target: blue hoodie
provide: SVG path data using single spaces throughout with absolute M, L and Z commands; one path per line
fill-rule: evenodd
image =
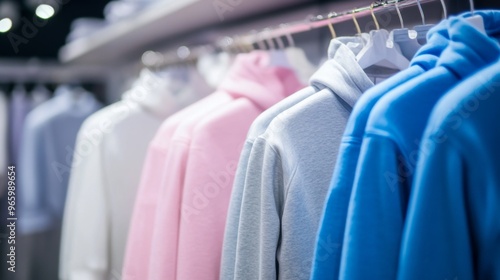
M 350 200 L 343 246 L 340 279 L 395 279 L 397 275 L 400 245 L 407 206 L 421 139 L 432 109 L 439 99 L 448 91 L 462 80 L 474 74 L 481 69 L 495 62 L 500 55 L 500 47 L 496 41 L 473 27 L 463 18 L 454 17 L 448 20 L 448 30 L 451 41 L 441 56 L 436 67 L 392 91 L 377 102 L 370 115 L 364 137 L 356 170 L 356 175 Z M 500 12 L 476 12 L 483 17 L 487 34 L 496 35 L 500 29 Z
M 401 249 L 399 279 L 500 279 L 500 138 L 500 129 L 495 121 L 500 119 L 500 60 L 461 83 L 440 100 L 434 109 L 424 136 L 415 178 Z
M 313 271 L 310 279 L 336 279 L 339 275 L 340 262 L 345 225 L 349 200 L 355 175 L 356 166 L 365 128 L 371 109 L 382 96 L 396 87 L 434 67 L 441 53 L 448 44 L 447 23 L 443 21 L 428 33 L 428 44 L 424 45 L 412 60 L 410 67 L 365 92 L 357 102 L 349 119 L 343 136 L 329 193 L 326 202 L 316 244 Z

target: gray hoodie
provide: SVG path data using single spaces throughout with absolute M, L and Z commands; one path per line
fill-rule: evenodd
M 311 79 L 311 86 L 301 91 L 259 117 L 250 131 L 241 159 L 234 186 L 226 230 L 222 262 L 221 279 L 308 279 L 310 272 L 316 234 L 325 196 L 328 189 L 340 139 L 352 107 L 360 95 L 373 84 L 357 63 L 353 52 L 339 41 L 333 39 L 329 51 L 329 59 Z

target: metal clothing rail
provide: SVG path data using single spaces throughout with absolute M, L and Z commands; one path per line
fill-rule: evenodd
M 320 15 L 314 17 L 308 22 L 303 22 L 287 24 L 282 25 L 280 28 L 272 29 L 266 35 L 264 30 L 264 36 L 267 36 L 271 38 L 276 38 L 308 31 L 315 29 L 321 28 L 347 21 L 352 21 L 353 19 L 356 25 L 356 18 L 368 16 L 372 14 L 376 17 L 377 13 L 389 11 L 398 8 L 400 9 L 417 6 L 421 9 L 421 5 L 432 2 L 435 2 L 439 0 L 388 0 L 390 1 L 376 2 L 369 6 L 364 7 L 338 13 L 333 12 L 326 16 Z M 376 24 L 378 19 L 374 18 Z M 424 15 L 422 11 L 421 11 L 422 18 Z M 446 14 L 446 10 L 444 6 L 445 15 Z M 425 22 L 424 17 L 423 20 Z
M 219 51 L 236 52 L 236 53 L 252 51 L 257 45 L 259 49 L 271 49 L 284 47 L 284 42 L 281 38 L 286 38 L 289 45 L 294 45 L 293 35 L 321 28 L 329 27 L 333 37 L 335 37 L 334 25 L 348 21 L 353 21 L 358 33 L 361 32 L 356 19 L 372 15 L 376 27 L 378 28 L 377 14 L 389 11 L 397 10 L 402 27 L 403 25 L 403 19 L 400 12 L 401 9 L 418 6 L 423 24 L 425 24 L 425 16 L 422 9 L 422 5 L 433 2 L 441 1 L 443 8 L 444 19 L 447 15 L 447 11 L 444 0 L 388 0 L 386 1 L 376 2 L 369 6 L 363 7 L 337 13 L 333 12 L 326 15 L 318 15 L 307 20 L 287 23 L 274 27 L 269 27 L 259 31 L 254 31 L 241 36 L 225 37 L 215 43 L 190 47 L 183 46 L 165 53 L 160 53 L 149 51 L 143 54 L 142 61 L 145 66 L 150 67 L 166 67 L 172 65 L 185 64 L 194 61 L 201 55 L 212 52 Z
M 104 82 L 109 72 L 108 67 L 88 65 L 62 65 L 55 61 L 41 61 L 36 59 L 26 60 L 14 60 L 4 59 L 0 61 L 0 83 L 21 82 L 58 83 L 81 82 Z

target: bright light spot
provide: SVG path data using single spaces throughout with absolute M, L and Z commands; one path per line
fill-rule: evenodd
M 188 58 L 191 52 L 190 52 L 189 48 L 185 46 L 182 46 L 177 49 L 177 54 L 179 58 L 184 59 Z
M 53 16 L 55 12 L 54 8 L 51 6 L 46 4 L 42 4 L 37 7 L 35 12 L 37 16 L 43 19 L 47 19 Z
M 12 26 L 12 20 L 9 18 L 4 18 L 0 20 L 0 32 L 3 33 L 4 33 L 10 30 Z

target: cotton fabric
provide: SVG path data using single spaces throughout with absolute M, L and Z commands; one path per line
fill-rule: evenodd
M 444 21 L 430 31 L 428 42 L 416 55 L 409 68 L 395 75 L 384 82 L 375 86 L 364 93 L 357 102 L 350 117 L 343 135 L 330 188 L 325 205 L 316 243 L 313 272 L 310 279 L 331 279 L 338 278 L 340 266 L 344 233 L 348 207 L 362 141 L 367 121 L 372 109 L 381 97 L 395 88 L 433 68 L 442 52 L 448 44 L 448 34 L 446 22 Z
M 427 279 L 437 276 L 449 279 L 500 279 L 500 244 L 498 238 L 500 227 L 498 218 L 500 193 L 498 187 L 500 183 L 500 152 L 498 145 L 500 138 L 499 129 L 491 127 L 490 120 L 497 118 L 499 114 L 498 107 L 500 103 L 500 62 L 495 64 L 473 75 L 445 95 L 435 107 L 424 135 L 408 213 L 408 217 L 403 236 L 398 279 Z
M 185 176 L 181 184 L 164 181 L 157 219 L 153 244 L 154 263 L 150 268 L 150 276 L 154 279 L 219 279 L 221 247 L 230 191 L 238 157 L 247 131 L 251 123 L 261 112 L 301 87 L 293 71 L 272 65 L 269 54 L 264 52 L 254 52 L 250 54 L 238 56 L 229 73 L 218 90 L 230 98 L 231 102 L 215 112 L 205 116 L 194 128 L 189 147 L 189 153 L 185 167 Z M 213 202 L 206 204 L 206 187 L 218 188 L 218 195 L 212 198 Z M 177 245 L 176 265 L 172 270 L 169 260 L 173 259 L 169 245 Z M 214 185 L 221 182 L 214 178 L 223 173 L 223 187 Z M 164 171 L 171 176 L 172 169 L 168 168 Z M 184 164 L 182 159 L 175 164 Z M 177 234 L 171 232 L 177 227 Z
M 422 135 L 433 107 L 442 96 L 462 79 L 466 78 L 482 68 L 494 62 L 498 57 L 500 49 L 497 42 L 470 25 L 464 18 L 456 17 L 448 20 L 448 29 L 450 40 L 448 47 L 444 50 L 435 68 L 415 78 L 387 94 L 377 103 L 370 114 L 365 133 L 356 170 L 356 176 L 350 200 L 343 246 L 340 278 L 357 279 L 375 278 L 380 279 L 393 279 L 397 276 L 399 251 L 405 217 Z M 498 29 L 498 12 L 481 12 L 476 13 L 483 16 L 487 33 L 496 34 Z M 364 269 L 360 270 L 360 264 Z
M 353 105 L 362 93 L 373 84 L 356 62 L 354 54 L 341 42 L 333 40 L 328 51 L 334 54 L 323 66 L 317 77 L 310 82 L 320 91 L 277 116 L 271 123 L 264 134 L 258 137 L 253 145 L 249 160 L 241 208 L 234 274 L 234 279 L 253 279 L 257 277 L 261 279 L 303 279 L 309 277 L 314 246 L 315 234 L 318 226 L 322 205 L 316 202 L 324 199 L 328 187 L 340 137 L 335 136 L 341 134 Z

